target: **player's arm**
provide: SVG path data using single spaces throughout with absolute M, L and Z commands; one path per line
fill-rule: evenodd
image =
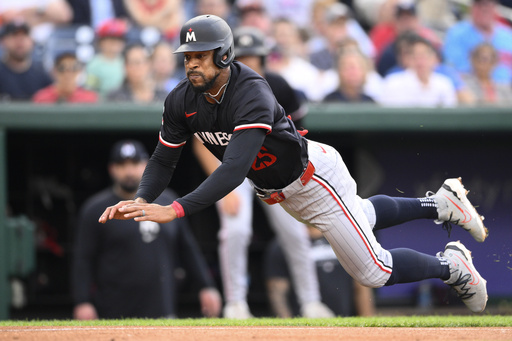
M 168 186 L 180 157 L 184 144 L 174 147 L 167 146 L 162 143 L 158 143 L 158 144 L 149 160 L 144 172 L 142 179 L 135 197 L 135 201 L 153 202 Z
M 184 128 L 179 116 L 173 115 L 172 107 L 173 97 L 175 94 L 173 89 L 165 101 L 162 125 L 160 132 L 159 141 L 146 167 L 140 184 L 134 200 L 130 200 L 122 201 L 113 206 L 108 207 L 100 217 L 98 222 L 105 223 L 111 219 L 118 219 L 125 220 L 135 218 L 136 221 L 140 221 L 139 217 L 146 217 L 151 211 L 151 218 L 143 220 L 149 220 L 160 223 L 165 223 L 171 221 L 176 218 L 176 214 L 172 208 L 150 203 L 156 199 L 168 185 L 171 179 L 180 156 L 185 142 L 189 137 L 189 133 Z M 173 143 L 168 141 L 174 141 L 178 140 L 183 142 Z
M 219 166 L 222 163 L 197 139 L 193 139 L 193 150 L 200 164 L 205 172 L 208 176 L 212 174 Z M 237 215 L 239 211 L 240 205 L 240 198 L 236 191 L 232 191 L 220 200 L 218 208 L 225 214 L 230 215 Z
M 233 134 L 229 144 L 225 151 L 222 163 L 197 189 L 176 201 L 177 205 L 181 206 L 182 211 L 180 216 L 187 215 L 197 212 L 213 204 L 231 192 L 243 182 L 252 165 L 257 154 L 260 150 L 266 135 L 266 130 L 257 128 L 237 131 Z

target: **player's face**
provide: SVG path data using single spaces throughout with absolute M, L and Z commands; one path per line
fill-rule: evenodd
M 214 86 L 215 82 L 220 74 L 220 68 L 215 65 L 213 59 L 214 52 L 213 51 L 186 52 L 184 59 L 185 70 L 189 81 L 193 88 L 197 92 L 205 92 L 209 90 Z

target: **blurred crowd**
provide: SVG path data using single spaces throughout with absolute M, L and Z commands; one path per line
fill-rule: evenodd
M 512 1 L 502 0 L 217 0 L 19 0 L 0 2 L 0 101 L 31 101 L 39 103 L 90 103 L 119 101 L 141 103 L 161 102 L 184 76 L 181 56 L 172 53 L 179 43 L 179 29 L 188 19 L 201 14 L 214 14 L 226 20 L 232 28 L 249 27 L 264 34 L 266 47 L 265 68 L 282 76 L 306 102 L 336 102 L 369 103 L 382 106 L 441 107 L 488 105 L 510 105 L 512 97 Z

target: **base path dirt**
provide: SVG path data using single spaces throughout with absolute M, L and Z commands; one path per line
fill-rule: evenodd
M 0 327 L 0 341 L 62 341 L 67 340 L 80 341 L 84 340 L 115 341 L 135 340 L 140 341 L 166 341 L 170 340 L 191 341 L 246 341 L 269 340 L 306 341 L 358 340 L 401 341 L 433 341 L 440 340 L 444 341 L 469 340 L 473 341 L 488 340 L 496 341 L 507 340 L 512 340 L 512 328 L 387 328 L 365 327 L 257 327 L 253 326 L 245 327 L 149 327 L 116 326 L 112 327 Z

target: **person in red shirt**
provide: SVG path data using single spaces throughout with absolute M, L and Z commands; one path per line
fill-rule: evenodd
M 55 60 L 53 71 L 54 82 L 51 85 L 40 90 L 34 94 L 32 101 L 36 103 L 59 103 L 63 102 L 70 103 L 94 103 L 98 102 L 98 97 L 97 93 L 83 88 L 78 85 L 78 78 L 82 69 L 82 65 L 77 59 L 73 52 L 65 52 L 58 55 Z

